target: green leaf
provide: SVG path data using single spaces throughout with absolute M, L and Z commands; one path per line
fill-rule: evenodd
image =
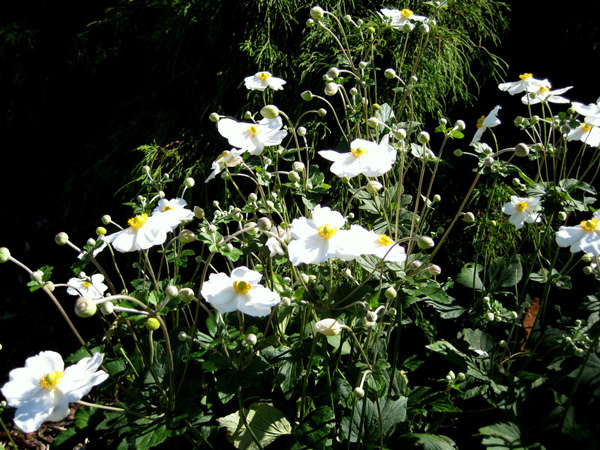
M 463 268 L 458 276 L 457 275 L 456 281 L 466 287 L 474 289 L 478 291 L 484 291 L 483 274 L 483 266 L 479 265 L 476 265 L 472 263 L 467 263 Z
M 227 428 L 227 439 L 237 448 L 245 450 L 257 450 L 260 448 L 256 444 L 250 432 L 251 431 L 263 448 L 273 442 L 276 438 L 282 435 L 290 434 L 292 430 L 291 424 L 279 410 L 265 403 L 253 403 L 248 409 L 244 409 L 246 420 L 250 429 L 247 429 L 238 411 L 227 416 L 217 419 L 220 425 Z
M 482 440 L 482 444 L 486 447 L 498 450 L 506 449 L 507 450 L 520 450 L 531 449 L 542 450 L 546 448 L 538 443 L 528 446 L 523 446 L 521 443 L 521 430 L 515 423 L 500 423 L 485 427 L 479 429 L 479 435 L 487 436 Z
M 366 397 L 357 401 L 353 417 L 344 416 L 342 419 L 342 429 L 344 433 L 351 442 L 357 442 L 359 435 L 362 434 L 364 440 L 377 437 L 380 433 L 385 436 L 391 428 L 401 422 L 406 421 L 406 415 L 407 397 L 399 396 L 384 396 L 378 400 L 378 404 Z M 362 413 L 364 407 L 365 412 L 364 423 L 362 420 Z M 361 423 L 363 423 L 362 433 L 360 432 Z M 380 416 L 382 420 L 380 423 Z
M 401 437 L 401 443 L 405 445 L 401 447 L 409 447 L 422 448 L 425 450 L 452 450 L 457 448 L 455 442 L 451 439 L 443 435 L 439 435 L 416 433 L 411 433 Z

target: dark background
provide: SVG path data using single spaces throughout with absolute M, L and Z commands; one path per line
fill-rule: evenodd
M 214 125 L 205 119 L 210 111 L 199 112 L 186 93 L 191 88 L 170 83 L 162 90 L 154 82 L 157 75 L 149 64 L 149 55 L 137 50 L 136 43 L 149 32 L 143 27 L 153 19 L 140 10 L 138 27 L 122 31 L 118 40 L 108 33 L 102 46 L 81 37 L 92 22 L 102 19 L 115 1 L 60 1 L 29 0 L 16 2 L 0 9 L 0 24 L 14 22 L 17 42 L 0 48 L 0 119 L 2 134 L 0 145 L 1 196 L 0 221 L 0 246 L 7 246 L 13 255 L 34 270 L 45 264 L 56 266 L 54 281 L 69 279 L 68 268 L 76 256 L 72 250 L 54 244 L 55 233 L 65 230 L 80 247 L 93 233 L 102 215 L 109 212 L 116 217 L 124 200 L 117 191 L 141 155 L 131 150 L 173 130 L 173 139 L 179 138 L 177 129 L 194 130 L 200 135 L 214 133 Z M 537 78 L 549 78 L 554 88 L 575 85 L 565 96 L 584 103 L 595 102 L 599 96 L 597 63 L 600 59 L 599 2 L 577 2 L 577 8 L 551 7 L 546 1 L 510 1 L 510 30 L 498 48 L 488 48 L 509 63 L 504 81 L 517 81 L 520 73 L 531 72 Z M 30 294 L 25 284 L 29 279 L 24 272 L 11 264 L 0 265 L 0 342 L 4 347 L 0 360 L 23 359 L 28 355 L 11 353 L 16 339 L 29 341 L 27 350 L 33 354 L 45 349 L 72 352 L 79 346 L 68 329 L 50 318 L 58 316 L 54 306 L 39 292 Z M 477 119 L 498 104 L 504 106 L 499 115 L 503 123 L 496 133 L 501 147 L 512 146 L 521 138 L 512 124 L 514 116 L 525 113 L 519 98 L 499 91 L 495 83 L 488 81 L 477 95 L 480 99 L 474 108 L 455 107 L 446 112 L 450 120 L 465 119 L 469 140 Z M 211 27 L 223 36 L 216 45 L 206 46 L 200 42 L 184 51 L 194 51 L 210 65 L 230 44 L 234 32 L 221 24 L 198 23 L 200 27 Z M 210 90 L 212 85 L 207 83 L 192 88 Z M 145 112 L 153 108 L 161 111 L 160 115 L 150 115 Z M 115 130 L 121 130 L 118 142 L 114 140 Z M 98 171 L 105 164 L 110 170 Z M 0 373 L 10 370 L 3 365 Z

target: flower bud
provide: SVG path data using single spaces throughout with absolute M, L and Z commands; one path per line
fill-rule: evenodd
M 107 224 L 111 223 L 111 216 L 109 215 L 103 215 L 101 218 L 101 222 L 105 225 L 109 225 Z
M 370 194 L 374 194 L 383 188 L 383 185 L 379 182 L 375 180 L 369 180 L 368 184 L 366 185 L 366 189 Z
M 454 129 L 455 127 L 458 131 L 462 131 L 466 129 L 466 125 L 464 121 L 462 120 L 458 120 L 455 122 Z
M 196 236 L 194 232 L 190 230 L 186 229 L 184 229 L 179 233 L 178 238 L 179 241 L 184 244 L 188 244 L 195 241 L 196 240 Z
M 491 167 L 495 161 L 493 157 L 489 156 L 485 158 L 483 162 L 486 167 Z
M 46 282 L 44 286 L 48 291 L 53 292 L 54 292 L 55 288 L 55 284 L 49 281 L 47 282 Z
M 303 172 L 305 168 L 305 164 L 299 161 L 295 161 L 292 165 L 292 167 L 293 171 L 298 172 Z
M 257 234 L 259 230 L 258 230 L 256 222 L 250 221 L 251 222 L 247 222 L 245 228 L 245 233 L 251 236 L 253 236 Z
M 37 282 L 40 283 L 42 282 L 44 274 L 42 271 L 38 270 L 33 272 L 32 272 L 31 276 L 30 274 L 32 280 Z
M 273 119 L 279 116 L 279 109 L 274 105 L 267 105 L 261 109 L 260 114 L 265 118 L 269 119 Z
M 214 112 L 209 115 L 209 120 L 215 123 L 216 123 L 220 120 L 220 116 L 216 113 Z
M 328 111 L 323 108 L 319 108 L 317 111 L 317 112 L 320 117 L 324 117 L 327 113 L 327 112 Z
M 441 202 L 441 196 L 438 194 L 437 194 L 433 196 L 433 201 L 437 203 Z
M 329 319 L 324 319 L 316 323 L 315 326 L 316 331 L 327 336 L 333 336 L 338 335 L 341 329 L 341 325 L 338 321 L 334 319 L 328 318 Z
M 417 270 L 418 269 L 422 266 L 422 262 L 418 260 L 415 260 L 411 262 L 410 266 L 413 270 Z
M 294 171 L 292 171 L 288 173 L 288 180 L 291 182 L 297 182 L 301 179 L 300 175 L 296 172 Z
M 463 381 L 466 379 L 466 375 L 464 373 L 460 372 L 456 375 L 456 378 L 457 380 L 462 382 Z
M 457 149 L 453 152 L 454 156 L 458 157 L 462 156 L 463 152 L 459 149 Z
M 249 203 L 254 203 L 256 202 L 258 198 L 256 194 L 255 193 L 251 193 L 248 195 L 248 199 Z
M 331 67 L 327 72 L 327 75 L 332 79 L 334 79 L 338 77 L 339 75 L 339 69 L 335 67 Z
M 425 131 L 421 131 L 417 136 L 417 141 L 421 144 L 425 144 L 429 142 L 430 140 L 430 134 Z
M 519 143 L 516 147 L 515 145 L 514 151 L 515 155 L 519 157 L 524 157 L 528 155 L 530 151 L 529 152 L 529 148 L 526 144 L 522 143 Z
M 4 247 L 0 248 L 0 263 L 5 263 L 9 260 L 10 256 L 10 252 L 7 247 Z
M 558 218 L 559 220 L 565 222 L 563 221 L 567 220 L 568 215 L 567 214 L 565 211 L 561 211 L 560 213 L 559 211 Z
M 367 120 L 367 125 L 371 128 L 377 128 L 380 122 L 376 117 L 372 117 Z
M 336 95 L 337 94 L 339 89 L 339 85 L 338 84 L 334 82 L 330 82 L 325 86 L 324 91 L 325 95 L 330 96 Z
M 462 217 L 462 220 L 467 223 L 472 223 L 475 221 L 475 217 L 473 213 L 471 212 L 466 212 L 468 213 L 464 213 Z
M 315 21 L 311 18 L 308 18 L 306 22 L 306 26 L 307 28 L 311 28 L 315 26 L 316 25 Z
M 309 275 L 302 273 L 300 276 L 301 279 L 304 284 L 308 284 L 310 281 Z
M 178 335 L 178 340 L 182 342 L 188 339 L 188 334 L 183 331 L 181 331 Z
M 114 305 L 112 302 L 108 301 L 107 301 L 100 304 L 100 311 L 101 311 L 103 315 L 109 315 L 113 313 L 114 311 Z
M 304 127 L 298 127 L 296 130 L 297 134 L 301 137 L 305 136 L 307 132 L 307 129 Z
M 190 288 L 187 287 L 182 289 L 179 292 L 179 296 L 183 302 L 187 303 L 191 302 L 194 298 L 194 291 Z
M 428 249 L 434 247 L 435 244 L 432 238 L 428 236 L 422 236 L 418 239 L 417 244 L 420 249 Z
M 320 7 L 318 6 L 314 6 L 316 7 L 311 8 L 310 13 L 311 18 L 317 21 L 323 18 L 324 14 L 324 10 Z
M 253 116 L 252 112 L 248 111 L 247 111 L 243 114 L 243 118 L 246 119 L 251 119 Z
M 87 318 L 91 317 L 96 313 L 97 307 L 93 300 L 85 297 L 79 297 L 75 303 L 75 307 L 74 307 L 76 315 L 83 318 Z
M 427 269 L 432 276 L 437 276 L 441 274 L 441 267 L 437 265 L 432 265 Z
M 384 295 L 386 299 L 391 300 L 395 299 L 397 295 L 397 291 L 392 287 L 391 286 L 385 291 Z
M 281 300 L 279 304 L 280 307 L 287 307 L 291 305 L 291 299 L 288 297 L 281 297 Z
M 263 232 L 268 231 L 272 228 L 272 224 L 269 218 L 265 217 L 261 217 L 258 221 L 258 229 Z
M 188 187 L 189 188 L 193 187 L 195 185 L 195 181 L 194 178 L 190 177 L 187 177 L 184 181 L 184 186 Z
M 365 392 L 363 388 L 359 387 L 356 387 L 353 392 L 354 397 L 357 399 L 361 399 L 365 396 Z
M 160 328 L 160 323 L 157 318 L 152 317 L 150 319 L 149 317 L 145 324 L 145 328 L 149 331 L 154 331 Z
M 194 211 L 194 216 L 198 219 L 202 220 L 205 216 L 205 212 L 202 208 L 198 206 L 194 206 L 193 213 Z
M 393 131 L 394 137 L 399 140 L 401 140 L 405 139 L 407 134 L 405 129 L 400 128 Z
M 406 21 L 408 22 L 405 22 L 402 29 L 403 31 L 408 33 L 414 30 L 414 24 L 410 22 Z
M 524 118 L 521 116 L 517 116 L 516 118 L 515 116 L 514 122 L 515 126 L 519 126 L 524 123 Z
M 396 77 L 396 73 L 394 69 L 393 68 L 389 68 L 385 70 L 384 75 L 386 78 L 391 79 L 395 78 Z
M 165 290 L 165 294 L 170 298 L 173 298 L 178 296 L 179 292 L 177 287 L 173 285 L 169 285 Z
M 519 178 L 515 177 L 516 178 L 513 178 L 511 182 L 512 182 L 513 186 L 520 186 L 521 184 L 521 180 Z
M 586 275 L 590 275 L 593 271 L 593 269 L 589 266 L 585 266 L 583 269 L 583 274 Z
M 591 255 L 587 253 L 586 253 L 581 257 L 581 261 L 585 263 L 590 263 L 592 259 Z
M 430 28 L 428 24 L 422 23 L 420 29 L 422 34 L 428 34 L 430 32 Z
M 354 96 L 358 95 L 359 92 L 357 88 L 356 87 L 352 87 L 349 91 L 350 95 Z
M 89 238 L 86 242 L 87 245 L 90 246 L 94 246 L 96 242 L 93 238 Z
M 210 224 L 207 228 L 207 232 L 210 234 L 214 234 L 217 230 L 217 229 L 216 225 L 212 224 Z
M 67 234 L 63 232 L 59 232 L 55 237 L 55 242 L 59 245 L 65 245 L 69 240 L 69 238 Z
M 256 335 L 251 333 L 245 336 L 245 342 L 248 346 L 252 346 L 256 345 L 257 341 L 257 339 Z
M 346 23 L 351 23 L 352 21 L 352 17 L 349 15 L 345 15 L 343 18 L 343 22 Z
M 301 98 L 306 101 L 309 101 L 313 99 L 313 95 L 312 92 L 307 90 L 301 93 Z

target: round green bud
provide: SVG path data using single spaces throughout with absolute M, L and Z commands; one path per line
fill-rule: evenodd
M 380 122 L 376 117 L 372 117 L 367 120 L 367 125 L 371 128 L 377 128 Z
M 378 103 L 373 103 L 372 108 L 373 106 L 373 109 L 377 111 L 380 110 L 381 107 L 380 106 Z
M 269 119 L 273 119 L 279 116 L 279 109 L 274 105 L 267 105 L 261 109 L 260 114 L 265 118 Z
M 300 161 L 295 161 L 292 165 L 292 167 L 293 171 L 298 172 L 303 172 L 305 168 L 305 164 Z
M 436 202 L 441 202 L 441 196 L 438 194 L 437 194 L 433 196 L 433 201 Z
M 360 62 L 359 63 L 359 67 L 362 71 L 363 70 L 368 67 L 368 62 L 362 61 Z
M 462 220 L 467 223 L 471 223 L 475 222 L 475 217 L 473 213 L 471 212 L 467 212 L 462 215 Z
M 251 236 L 253 236 L 257 234 L 259 230 L 258 229 L 256 222 L 250 221 L 251 222 L 247 222 L 246 225 L 245 233 Z
M 42 282 L 44 274 L 42 271 L 38 270 L 33 272 L 32 272 L 31 276 L 30 274 L 32 280 L 37 282 L 40 283 Z
M 248 196 L 248 202 L 251 203 L 255 203 L 258 199 L 257 195 L 254 193 L 250 193 Z
M 374 34 L 376 31 L 374 27 L 367 27 L 365 31 L 366 31 L 367 34 Z
M 339 85 L 338 84 L 334 82 L 330 82 L 325 86 L 324 91 L 325 95 L 329 96 L 333 96 L 337 94 L 339 89 Z
M 312 28 L 316 25 L 315 21 L 311 18 L 308 18 L 306 22 L 306 27 L 308 28 Z
M 159 329 L 160 327 L 160 323 L 157 318 L 151 317 L 150 319 L 149 317 L 145 324 L 145 328 L 149 331 L 154 331 Z
M 434 247 L 435 244 L 432 238 L 428 236 L 422 236 L 418 239 L 417 244 L 420 249 L 428 249 Z
M 368 184 L 366 185 L 366 189 L 370 194 L 374 194 L 376 193 L 383 188 L 383 185 L 379 182 L 375 180 L 369 180 Z
M 202 208 L 198 206 L 194 206 L 193 212 L 195 217 L 200 220 L 204 218 L 205 216 L 205 212 Z
M 529 148 L 526 144 L 522 143 L 519 143 L 516 147 L 515 145 L 514 151 L 515 155 L 519 157 L 526 157 L 530 152 Z
M 455 122 L 454 129 L 455 127 L 458 131 L 462 131 L 466 129 L 466 125 L 464 121 L 462 120 L 458 120 Z
M 296 172 L 294 171 L 292 171 L 288 173 L 288 178 L 290 182 L 297 182 L 301 179 L 300 175 Z
M 354 96 L 358 95 L 359 92 L 357 88 L 356 87 L 352 87 L 349 91 L 350 95 Z
M 183 302 L 187 303 L 191 302 L 194 298 L 194 292 L 191 288 L 185 287 L 187 288 L 182 288 L 179 292 L 179 297 L 181 298 Z
M 257 341 L 257 337 L 256 335 L 251 333 L 245 336 L 245 342 L 247 345 L 252 346 L 256 345 Z
M 418 260 L 415 260 L 411 262 L 410 267 L 411 269 L 415 270 L 419 269 L 422 265 L 422 262 Z
M 430 134 L 425 131 L 421 131 L 417 136 L 417 141 L 421 144 L 425 144 L 429 142 L 430 140 Z
M 258 229 L 263 232 L 268 231 L 272 228 L 272 224 L 269 218 L 265 217 L 261 217 L 258 221 Z
M 590 275 L 593 271 L 594 270 L 590 267 L 592 266 L 585 266 L 583 269 L 584 276 L 585 275 Z
M 514 123 L 516 127 L 517 125 L 517 127 L 522 125 L 524 121 L 524 118 L 521 116 L 517 116 L 516 118 L 515 116 Z
M 281 297 L 281 300 L 279 304 L 280 307 L 287 307 L 291 305 L 291 298 L 287 297 Z
M 173 285 L 169 285 L 165 290 L 165 294 L 170 298 L 178 297 L 179 291 L 177 287 Z
M 186 229 L 184 229 L 179 233 L 178 238 L 179 241 L 184 244 L 188 244 L 193 242 L 196 240 L 196 236 L 194 232 L 190 230 Z
M 99 236 L 103 236 L 107 234 L 107 232 L 106 228 L 102 227 L 97 227 L 96 230 L 96 234 Z
M 55 237 L 55 242 L 59 245 L 65 245 L 69 240 L 69 238 L 67 234 L 63 232 L 59 232 Z
M 454 156 L 458 157 L 462 156 L 463 152 L 459 149 L 455 149 L 457 150 L 454 150 L 453 155 L 454 153 Z
M 113 313 L 114 311 L 114 305 L 112 302 L 108 301 L 107 301 L 100 304 L 100 311 L 101 311 L 103 315 L 109 315 Z
M 396 76 L 396 72 L 393 68 L 389 68 L 385 70 L 384 75 L 386 78 L 391 79 L 395 78 Z
M 185 186 L 189 188 L 193 187 L 195 185 L 195 181 L 193 178 L 189 177 L 187 177 L 184 181 L 184 186 Z
M 576 347 L 574 351 L 574 355 L 578 357 L 583 357 L 585 354 L 585 350 L 581 348 L 577 347 Z
M 3 247 L 1 248 L 0 249 L 0 263 L 6 263 L 10 258 L 10 252 L 7 247 Z
M 214 112 L 209 115 L 209 120 L 215 123 L 216 123 L 220 120 L 220 116 L 216 113 Z
M 313 99 L 313 95 L 312 92 L 307 90 L 301 93 L 301 98 L 306 101 L 309 101 Z
M 181 331 L 178 335 L 178 340 L 182 342 L 188 339 L 188 334 L 183 331 Z
M 590 254 L 585 253 L 581 258 L 581 261 L 585 263 L 590 263 L 592 260 L 592 258 Z
M 331 67 L 327 72 L 327 76 L 332 79 L 339 77 L 339 69 L 335 67 Z
M 324 10 L 320 7 L 318 6 L 314 6 L 316 7 L 311 8 L 310 13 L 311 18 L 316 21 L 317 21 L 323 18 L 324 14 Z
M 79 297 L 75 303 L 75 307 L 74 307 L 76 315 L 83 318 L 87 318 L 91 317 L 96 314 L 97 310 L 97 306 L 94 301 L 88 298 L 84 297 Z
M 400 128 L 393 131 L 394 136 L 396 139 L 401 140 L 405 139 L 407 135 L 406 130 Z
M 558 219 L 563 222 L 566 221 L 568 216 L 566 212 L 564 211 L 560 211 L 558 215 Z
M 354 397 L 357 399 L 361 399 L 365 396 L 365 392 L 363 388 L 359 387 L 356 387 L 353 392 Z
M 297 134 L 301 137 L 305 136 L 307 132 L 307 130 L 306 128 L 301 126 L 296 129 Z
M 514 187 L 522 185 L 521 184 L 521 180 L 518 178 L 516 177 L 512 179 L 512 183 Z
M 323 109 L 325 108 L 321 108 L 317 110 L 318 115 L 321 117 L 323 117 L 327 114 L 327 110 Z
M 441 267 L 437 265 L 432 265 L 427 269 L 431 275 L 436 276 L 440 275 L 441 273 Z
M 104 215 L 101 217 L 101 221 L 104 225 L 108 225 L 112 220 L 110 215 Z
M 491 167 L 495 161 L 493 157 L 489 156 L 485 158 L 483 162 L 486 167 Z

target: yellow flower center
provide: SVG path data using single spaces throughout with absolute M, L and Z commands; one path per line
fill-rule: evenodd
M 482 128 L 484 126 L 483 123 L 486 117 L 483 115 L 477 120 L 476 127 L 478 128 Z
M 165 205 L 162 209 L 161 212 L 170 211 L 175 209 L 174 207 L 169 205 Z
M 214 162 L 216 162 L 220 159 L 226 157 L 229 152 L 227 151 L 225 151 L 219 155 L 215 160 Z
M 361 158 L 367 155 L 368 154 L 368 150 L 362 147 L 360 147 L 355 149 L 351 148 L 351 152 L 355 158 Z
M 588 125 L 584 122 L 583 122 L 581 127 L 583 131 L 588 132 L 592 129 L 592 126 Z
M 526 73 L 519 75 L 519 78 L 522 80 L 524 80 L 532 77 L 533 75 L 530 73 Z
M 412 10 L 408 9 L 404 9 L 400 11 L 402 17 L 407 18 L 408 18 L 414 14 Z
M 247 130 L 250 135 L 254 137 L 258 136 L 261 132 L 261 130 L 259 126 L 257 125 L 250 125 Z
M 394 241 L 388 236 L 385 234 L 380 234 L 377 240 L 380 246 L 388 246 L 392 245 Z
M 247 294 L 251 289 L 251 285 L 248 283 L 244 281 L 235 281 L 233 284 L 234 289 L 239 293 L 243 294 Z
M 148 216 L 146 213 L 142 213 L 128 220 L 128 225 L 133 228 L 138 229 L 139 229 L 144 226 L 148 218 Z
M 338 230 L 338 228 L 329 224 L 326 224 L 318 228 L 318 232 L 321 238 L 328 240 L 336 234 Z
M 598 219 L 593 218 L 586 221 L 583 221 L 580 223 L 581 227 L 587 231 L 593 231 L 597 229 L 598 227 L 598 223 L 599 223 Z
M 527 209 L 528 205 L 529 204 L 525 201 L 520 201 L 522 202 L 517 203 L 516 208 L 517 210 L 522 212 L 523 211 Z
M 539 89 L 537 93 L 540 94 L 538 95 L 544 94 L 550 90 L 550 88 L 548 87 L 543 87 Z
M 93 283 L 91 283 L 87 281 L 83 281 L 82 283 L 83 287 L 88 288 L 93 285 L 91 284 Z
M 269 72 L 261 72 L 258 74 L 258 78 L 263 81 L 267 80 L 271 75 Z
M 56 390 L 57 386 L 61 381 L 65 373 L 61 371 L 54 371 L 47 374 L 40 378 L 40 387 L 49 390 Z

